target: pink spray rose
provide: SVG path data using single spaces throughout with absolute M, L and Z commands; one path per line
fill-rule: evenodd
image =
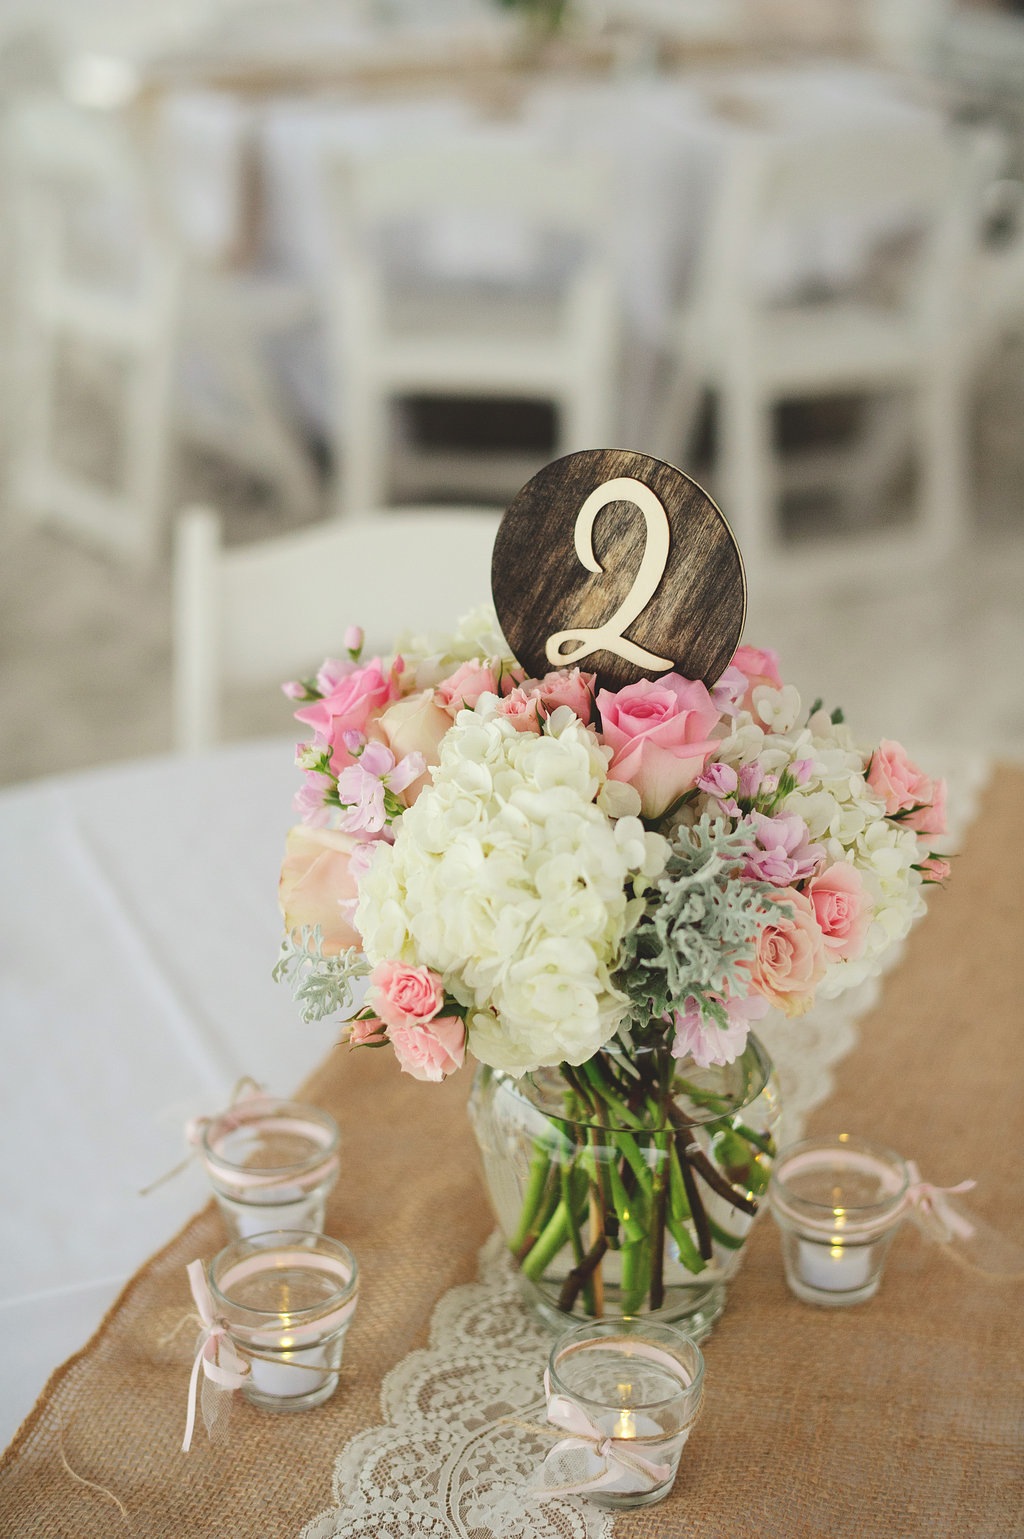
M 416 967 L 394 960 L 385 960 L 375 966 L 371 974 L 368 1001 L 388 1028 L 403 1028 L 424 1025 L 435 1017 L 444 1004 L 444 991 L 440 977 L 425 966 Z
M 434 695 L 435 704 L 445 710 L 452 719 L 462 708 L 473 709 L 482 694 L 487 693 L 497 694 L 499 689 L 496 669 L 490 664 L 476 659 L 464 663 L 451 675 L 437 685 Z
M 950 877 L 952 867 L 949 861 L 941 857 L 930 855 L 920 865 L 920 869 L 924 882 L 934 884 L 942 884 Z
M 746 687 L 742 702 L 743 709 L 751 710 L 754 692 L 756 687 L 765 686 L 780 690 L 783 686 L 778 664 L 778 654 L 772 649 L 764 649 L 742 644 L 734 654 L 730 667 L 737 669 L 745 677 Z
M 595 676 L 574 668 L 554 670 L 538 680 L 526 680 L 509 690 L 499 709 L 499 713 L 509 718 L 518 731 L 540 731 L 543 721 L 561 706 L 568 706 L 583 723 L 590 724 Z
M 807 891 L 827 952 L 839 959 L 850 960 L 859 955 L 863 948 L 870 915 L 870 901 L 860 872 L 850 863 L 838 861 L 810 881 Z
M 797 1016 L 806 1012 L 812 1004 L 815 990 L 826 970 L 826 957 L 823 939 L 811 901 L 804 895 L 790 888 L 766 894 L 777 901 L 770 911 L 770 917 L 759 938 L 758 953 L 751 970 L 751 981 L 754 989 L 788 1016 Z
M 601 690 L 596 699 L 603 723 L 603 740 L 615 750 L 609 769 L 609 778 L 633 784 L 641 796 L 641 813 L 647 817 L 659 816 L 695 783 L 708 757 L 718 745 L 708 736 L 719 720 L 719 713 L 705 685 L 670 672 L 655 682 L 643 679 L 616 692 Z
M 353 1047 L 384 1044 L 387 1040 L 384 1023 L 378 1018 L 373 1017 L 353 1020 L 346 1028 L 342 1040 Z
M 333 689 L 321 699 L 310 703 L 295 713 L 296 719 L 311 726 L 322 735 L 331 750 L 331 763 L 335 773 L 353 762 L 353 756 L 344 743 L 345 734 L 351 732 L 366 734 L 368 720 L 398 696 L 398 671 L 396 667 L 384 673 L 379 659 L 374 659 L 336 679 Z
M 389 1027 L 387 1035 L 392 1044 L 402 1071 L 421 1081 L 439 1082 L 463 1065 L 465 1055 L 466 1033 L 464 1020 L 457 1016 L 441 1016 L 424 1023 Z
M 286 852 L 279 879 L 279 903 L 287 932 L 294 935 L 305 926 L 321 925 L 324 955 L 335 954 L 352 946 L 361 947 L 361 938 L 350 922 L 351 905 L 358 895 L 353 865 L 354 853 L 362 850 L 364 842 L 344 832 L 301 824 L 292 828 L 287 835 Z
M 944 781 L 934 781 L 911 762 L 901 744 L 890 740 L 882 740 L 872 756 L 866 783 L 882 798 L 887 816 L 918 810 L 901 821 L 923 833 L 945 833 L 945 803 L 946 789 Z

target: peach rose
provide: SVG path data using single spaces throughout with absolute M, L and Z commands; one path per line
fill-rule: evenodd
M 901 744 L 891 740 L 881 740 L 872 757 L 866 782 L 883 800 L 887 816 L 910 814 L 900 819 L 916 831 L 939 834 L 945 832 L 945 805 L 946 789 L 944 780 L 934 781 L 912 763 Z
M 737 648 L 730 666 L 739 670 L 746 678 L 746 688 L 741 703 L 743 709 L 748 710 L 752 709 L 753 693 L 756 687 L 767 686 L 776 689 L 782 688 L 782 680 L 779 670 L 777 653 L 771 649 L 763 649 L 744 644 Z
M 444 990 L 439 976 L 424 966 L 417 967 L 390 959 L 377 964 L 370 975 L 371 992 L 368 997 L 371 1005 L 388 1028 L 402 1028 L 425 1024 L 435 1016 L 444 1004 Z
M 601 690 L 596 699 L 601 716 L 603 741 L 614 749 L 608 778 L 631 783 L 641 795 L 641 812 L 644 817 L 658 817 L 685 792 L 691 789 L 717 744 L 708 736 L 719 720 L 719 713 L 705 685 L 670 672 L 656 682 L 643 679 L 616 692 Z
M 771 916 L 760 935 L 757 955 L 751 970 L 752 987 L 789 1017 L 804 1014 L 812 1004 L 815 990 L 826 970 L 826 957 L 823 938 L 810 899 L 791 888 L 769 892 L 766 896 L 776 900 L 770 911 Z
M 851 864 L 840 860 L 812 879 L 806 890 L 827 952 L 841 960 L 850 960 L 859 955 L 863 948 L 870 916 L 870 901 L 860 872 Z
M 435 702 L 433 690 L 425 690 L 407 697 L 390 706 L 373 726 L 384 738 L 398 760 L 413 752 L 421 753 L 428 766 L 423 774 L 405 789 L 403 796 L 406 805 L 411 806 L 425 786 L 430 783 L 430 767 L 439 763 L 439 744 L 452 725 L 452 716 Z
M 388 1037 L 394 1049 L 402 1071 L 421 1081 L 438 1082 L 463 1065 L 465 1055 L 466 1030 L 464 1021 L 458 1016 L 436 1017 L 428 1023 L 388 1028 Z
M 321 925 L 322 949 L 325 955 L 335 954 L 352 946 L 361 947 L 361 938 L 349 920 L 350 906 L 358 896 L 352 857 L 366 842 L 344 832 L 300 824 L 289 830 L 279 881 L 279 904 L 288 933 L 295 935 L 305 926 Z

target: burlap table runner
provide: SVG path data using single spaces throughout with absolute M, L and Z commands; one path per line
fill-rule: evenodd
M 380 1421 L 379 1386 L 385 1371 L 425 1340 L 431 1308 L 445 1290 L 474 1276 L 478 1248 L 492 1228 L 464 1110 L 468 1074 L 436 1089 L 396 1074 L 390 1054 L 338 1052 L 305 1085 L 302 1094 L 335 1112 L 345 1135 L 345 1173 L 329 1209 L 328 1229 L 351 1244 L 364 1270 L 360 1311 L 347 1344 L 342 1389 L 314 1414 L 269 1417 L 235 1398 L 228 1443 L 210 1445 L 201 1430 L 188 1457 L 179 1453 L 193 1331 L 165 1339 L 190 1308 L 184 1266 L 224 1243 L 218 1216 L 205 1209 L 131 1280 L 92 1340 L 55 1374 L 0 1465 L 0 1533 L 7 1539 L 121 1536 L 281 1536 L 288 1539 L 330 1502 L 333 1459 L 352 1433 Z M 615 1539 L 909 1539 L 1007 1539 L 1024 1534 L 1024 1369 L 1021 1285 L 993 1283 L 956 1266 L 909 1227 L 897 1239 L 880 1296 L 863 1308 L 824 1312 L 800 1304 L 785 1291 L 775 1226 L 768 1219 L 756 1230 L 724 1316 L 707 1344 L 707 1410 L 687 1448 L 671 1498 L 618 1519 Z M 1024 1244 L 1024 1082 L 1022 902 L 1018 871 L 1024 832 L 1024 770 L 1004 769 L 994 777 L 947 892 L 938 893 L 852 1054 L 839 1067 L 835 1094 L 811 1120 L 812 1130 L 853 1129 L 917 1159 L 927 1179 L 943 1184 L 978 1177 L 971 1201 L 980 1215 Z

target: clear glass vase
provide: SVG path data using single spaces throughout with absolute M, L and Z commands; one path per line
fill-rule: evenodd
M 519 1080 L 486 1066 L 478 1067 L 469 1106 L 492 1206 L 519 1269 L 525 1298 L 537 1314 L 554 1328 L 564 1328 L 567 1317 L 646 1316 L 677 1323 L 700 1340 L 724 1307 L 725 1291 L 768 1185 L 782 1106 L 770 1058 L 752 1034 L 744 1052 L 733 1064 L 702 1069 L 689 1060 L 627 1058 L 606 1051 L 578 1069 L 545 1069 Z

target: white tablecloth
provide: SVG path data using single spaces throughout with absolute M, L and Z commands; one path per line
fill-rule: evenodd
M 190 1116 L 222 1110 L 237 1080 L 248 1073 L 275 1093 L 290 1094 L 336 1039 L 337 1025 L 302 1026 L 288 988 L 271 980 L 280 934 L 275 884 L 295 785 L 291 743 L 284 738 L 222 750 L 195 760 L 167 758 L 52 779 L 0 791 L 0 865 L 5 873 L 0 924 L 0 1017 L 4 1063 L 0 1150 L 4 1195 L 0 1210 L 0 1325 L 5 1343 L 0 1389 L 0 1447 L 8 1441 L 55 1366 L 85 1341 L 121 1284 L 205 1199 L 207 1191 L 195 1165 L 143 1198 L 137 1192 L 183 1158 L 183 1125 Z

